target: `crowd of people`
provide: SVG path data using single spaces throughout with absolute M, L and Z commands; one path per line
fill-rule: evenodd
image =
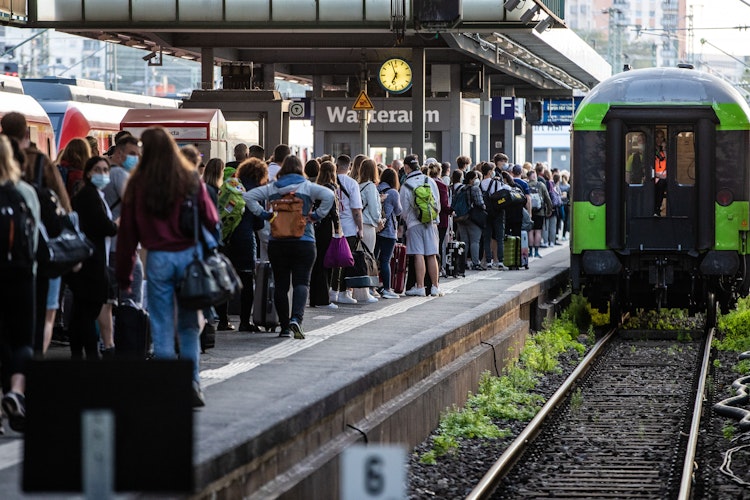
M 73 138 L 53 161 L 30 142 L 25 117 L 11 112 L 0 120 L 0 201 L 0 216 L 14 202 L 28 214 L 29 225 L 36 227 L 48 224 L 38 202 L 41 188 L 57 197 L 58 212 L 77 212 L 81 230 L 92 243 L 93 255 L 61 277 L 51 278 L 36 272 L 35 257 L 38 234 L 35 230 L 28 244 L 32 258 L 23 262 L 14 254 L 1 261 L 3 279 L 0 288 L 0 363 L 3 397 L 1 406 L 13 429 L 23 432 L 25 416 L 25 365 L 33 356 L 44 357 L 59 319 L 64 288 L 71 291 L 72 303 L 65 315 L 71 358 L 96 361 L 116 356 L 118 335 L 113 320 L 117 304 L 126 301 L 148 308 L 154 359 L 190 359 L 193 364 L 193 406 L 205 405 L 199 374 L 203 337 L 218 330 L 261 331 L 254 322 L 253 299 L 258 290 L 256 266 L 259 261 L 270 261 L 275 287 L 273 301 L 283 337 L 305 339 L 303 323 L 306 306 L 336 309 L 342 304 L 370 303 L 410 296 L 441 296 L 440 279 L 446 276 L 446 244 L 454 240 L 466 242 L 470 270 L 505 269 L 503 242 L 507 235 L 520 236 L 524 209 L 534 222 L 528 238 L 532 257 L 541 258 L 539 248 L 557 245 L 568 235 L 569 174 L 538 164 L 510 164 L 506 155 L 498 152 L 491 161 L 474 164 L 468 156 L 458 156 L 455 167 L 430 157 L 423 162 L 414 154 L 385 165 L 365 156 L 327 155 L 303 163 L 285 144 L 278 145 L 269 156 L 262 147 L 239 144 L 230 163 L 214 157 L 205 162 L 195 146 L 179 147 L 166 129 L 148 127 L 139 138 L 120 131 L 110 149 L 101 155 L 95 138 Z M 187 265 L 205 249 L 185 227 L 183 211 L 189 201 L 197 208 L 199 224 L 231 262 L 243 284 L 239 299 L 239 324 L 232 324 L 227 303 L 199 311 L 182 306 L 175 296 Z M 363 246 L 373 254 L 379 266 L 380 281 L 363 286 L 352 285 L 353 268 L 328 268 L 323 264 L 333 238 L 344 238 L 352 253 Z M 390 264 L 396 245 L 405 244 L 413 285 L 396 292 Z M 522 189 L 527 204 L 517 210 L 493 210 L 487 201 L 492 193 L 513 186 Z M 466 190 L 472 206 L 487 211 L 483 226 L 474 219 L 453 220 L 453 201 L 460 190 Z M 274 207 L 292 199 L 300 200 L 300 232 L 290 235 L 279 230 L 285 217 Z M 9 233 L 0 234 L 2 248 L 10 248 Z

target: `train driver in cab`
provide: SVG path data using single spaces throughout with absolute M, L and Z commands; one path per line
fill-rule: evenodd
M 655 164 L 654 169 L 655 193 L 654 216 L 661 216 L 663 202 L 665 197 L 667 185 L 666 174 L 667 163 L 666 154 L 666 136 L 664 128 L 657 128 L 655 132 Z

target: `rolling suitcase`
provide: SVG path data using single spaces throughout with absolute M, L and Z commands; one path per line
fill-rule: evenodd
M 466 267 L 466 246 L 465 242 L 458 241 L 454 241 L 447 242 L 446 247 L 446 274 L 453 277 L 465 277 Z
M 395 293 L 400 294 L 404 293 L 405 289 L 407 265 L 406 252 L 406 247 L 404 244 L 396 243 L 390 263 L 391 277 L 390 287 Z
M 114 309 L 114 330 L 115 356 L 119 358 L 125 358 L 145 360 L 149 349 L 150 339 L 150 322 L 148 312 L 141 308 L 131 300 L 127 299 L 120 302 Z
M 521 243 L 520 241 L 521 248 L 520 267 L 524 267 L 525 269 L 529 269 L 529 255 L 530 253 L 528 239 L 528 232 L 522 230 L 521 233 Z
M 504 242 L 504 264 L 510 269 L 520 269 L 521 265 L 521 237 L 517 236 L 506 236 Z
M 272 269 L 269 261 L 258 262 L 256 267 L 255 284 L 255 291 L 252 314 L 253 322 L 256 326 L 265 328 L 267 332 L 274 331 L 279 324 L 279 320 L 274 301 L 274 293 L 275 289 Z

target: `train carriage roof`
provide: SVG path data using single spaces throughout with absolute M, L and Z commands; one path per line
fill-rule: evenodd
M 624 72 L 615 75 L 598 84 L 585 99 L 583 103 L 612 103 L 647 104 L 664 103 L 685 104 L 738 103 L 746 103 L 739 92 L 728 83 L 710 74 L 692 69 L 672 68 L 651 68 Z
M 750 124 L 750 107 L 740 93 L 730 84 L 710 74 L 698 70 L 683 68 L 650 68 L 627 71 L 614 75 L 598 84 L 585 98 L 578 107 L 573 124 L 586 128 L 602 118 L 610 106 L 647 106 L 651 107 L 687 105 L 692 106 L 710 106 L 716 111 L 722 124 L 726 125 L 728 120 L 733 125 L 745 128 Z M 720 108 L 725 108 L 723 113 Z

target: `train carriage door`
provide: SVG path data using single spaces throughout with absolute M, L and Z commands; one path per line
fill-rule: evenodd
M 695 247 L 696 230 L 695 225 L 696 206 L 695 187 L 695 133 L 692 125 L 669 124 L 658 124 L 646 126 L 630 126 L 625 134 L 624 163 L 626 195 L 626 247 L 633 249 L 691 249 Z

